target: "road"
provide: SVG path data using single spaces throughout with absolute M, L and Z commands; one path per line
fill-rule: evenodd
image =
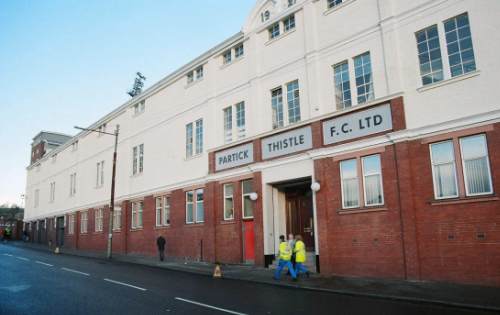
M 213 279 L 209 277 L 131 264 L 47 253 L 8 245 L 0 245 L 0 314 L 121 314 L 252 314 L 421 314 L 438 314 L 443 315 L 482 314 L 477 311 L 420 304 L 311 291 L 222 279 Z

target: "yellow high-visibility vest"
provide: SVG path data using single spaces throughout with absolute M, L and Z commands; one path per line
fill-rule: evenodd
M 292 251 L 288 243 L 286 242 L 281 242 L 279 246 L 279 258 L 280 260 L 289 261 L 291 260 L 292 252 Z
M 306 260 L 306 252 L 305 245 L 303 241 L 298 240 L 297 242 L 296 240 L 294 251 L 296 255 L 295 258 L 297 263 L 304 263 Z

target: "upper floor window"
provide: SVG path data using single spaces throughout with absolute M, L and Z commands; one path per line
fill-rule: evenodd
M 145 110 L 145 100 L 143 100 L 140 102 L 135 104 L 134 107 L 134 115 L 138 115 L 144 112 Z
M 204 76 L 204 70 L 203 66 L 198 67 L 195 71 L 196 75 L 196 79 L 198 80 L 203 78 Z
M 143 201 L 139 201 L 137 202 L 133 202 L 132 205 L 132 209 L 131 213 L 132 215 L 131 224 L 131 228 L 134 229 L 138 229 L 143 227 L 143 213 L 144 203 Z
M 78 148 L 78 140 L 76 140 L 76 141 L 72 143 L 72 151 L 76 151 Z
M 289 7 L 293 6 L 296 2 L 296 0 L 288 0 L 288 7 Z
M 343 0 L 327 0 L 327 6 L 328 8 L 332 8 L 341 4 L 342 4 Z
M 336 105 L 339 110 L 351 107 L 352 106 L 351 95 L 350 81 L 349 74 L 348 62 L 346 60 L 334 66 L 335 95 L 336 97 Z
M 105 123 L 101 125 L 100 125 L 97 130 L 98 132 L 97 131 L 97 136 L 100 137 L 103 135 L 103 132 L 106 132 L 107 124 Z
M 36 189 L 34 192 L 34 206 L 36 209 L 39 205 L 39 191 L 40 193 L 39 189 Z
M 55 184 L 56 184 L 55 182 L 51 182 L 50 185 L 50 191 L 49 200 L 50 202 L 54 202 L 55 200 Z
M 300 81 L 296 80 L 286 84 L 287 94 L 286 96 L 287 100 L 288 110 L 285 111 L 283 107 L 283 88 L 281 87 L 275 89 L 271 91 L 272 118 L 273 122 L 273 129 L 279 128 L 284 126 L 286 121 L 291 124 L 301 121 L 300 98 L 299 86 L 299 82 Z
M 224 126 L 224 135 L 225 143 L 229 143 L 233 141 L 234 135 L 238 139 L 245 137 L 245 126 L 246 122 L 245 113 L 245 102 L 241 102 L 228 107 L 223 110 Z M 236 125 L 237 130 L 235 135 L 233 132 L 233 125 Z M 233 117 L 235 122 L 233 124 Z M 234 111 L 232 110 L 234 106 Z M 232 113 L 235 112 L 235 115 Z
M 70 175 L 70 196 L 72 196 L 76 195 L 76 173 L 74 173 Z
M 261 13 L 261 21 L 264 22 L 268 21 L 270 18 L 270 13 L 267 9 L 266 11 Z
M 133 160 L 132 171 L 133 175 L 137 175 L 138 174 L 143 173 L 144 163 L 144 144 L 140 144 L 140 145 L 133 147 L 133 153 L 132 151 L 133 156 Z
M 235 52 L 235 58 L 239 58 L 243 56 L 244 56 L 244 44 L 242 43 L 238 45 L 234 48 Z
M 355 81 L 356 81 L 358 105 L 374 99 L 373 79 L 372 72 L 371 63 L 370 52 L 368 52 L 354 58 Z
M 451 75 L 453 77 L 467 73 L 476 70 L 476 66 L 470 28 L 468 14 L 465 13 L 450 19 L 444 22 L 445 34 L 446 38 Z
M 190 191 L 186 192 L 186 224 L 200 223 L 204 223 L 204 203 L 203 205 L 204 195 L 203 197 L 204 192 L 203 189 L 196 189 L 198 190 Z
M 225 64 L 227 64 L 231 63 L 232 59 L 232 50 L 227 50 L 227 51 L 223 53 L 223 63 Z
M 203 119 L 199 119 L 194 123 L 190 123 L 186 125 L 186 157 L 188 158 L 197 155 L 201 154 L 203 151 Z
M 96 188 L 101 187 L 104 185 L 104 161 L 102 161 L 97 163 L 96 183 Z
M 96 209 L 94 212 L 95 220 L 95 232 L 102 232 L 103 230 L 103 213 L 104 211 L 101 207 L 100 209 Z
M 190 84 L 190 83 L 194 82 L 194 74 L 193 72 L 189 72 L 187 75 L 187 83 Z
M 296 25 L 295 20 L 295 15 L 293 14 L 287 17 L 283 20 L 284 27 L 284 31 L 287 32 L 295 28 Z
M 280 34 L 280 23 L 278 22 L 272 25 L 272 26 L 268 28 L 269 35 L 269 39 L 273 39 L 279 36 Z
M 202 153 L 203 151 L 203 119 L 200 119 L 195 122 L 196 130 L 196 147 L 195 145 L 196 150 L 195 151 L 197 155 Z
M 201 65 L 193 71 L 190 71 L 187 75 L 187 83 L 190 84 L 194 82 L 195 81 L 200 80 L 203 78 L 204 74 L 204 69 L 203 65 Z
M 420 70 L 423 85 L 434 83 L 443 80 L 443 67 L 440 46 L 438 29 L 436 24 L 416 33 L 416 37 L 419 56 Z
M 470 136 L 454 139 L 431 144 L 430 149 L 434 188 L 435 199 L 455 198 L 463 196 L 474 196 L 492 194 L 493 190 L 492 180 L 488 152 L 486 137 L 483 133 L 478 135 Z M 460 152 L 460 160 L 457 161 L 456 152 Z

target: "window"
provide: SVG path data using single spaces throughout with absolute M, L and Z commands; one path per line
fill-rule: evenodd
M 434 186 L 435 198 L 438 199 L 458 197 L 458 187 L 457 182 L 454 149 L 453 140 L 436 143 L 430 145 L 432 169 Z
M 245 137 L 246 127 L 245 128 L 246 123 L 245 110 L 245 102 L 241 102 L 235 105 L 236 109 L 236 124 L 238 131 L 238 138 L 240 139 Z
M 327 0 L 327 6 L 329 9 L 339 5 L 342 4 L 343 0 Z
M 242 199 L 243 215 L 243 219 L 248 219 L 253 218 L 253 202 L 250 197 L 250 196 L 253 192 L 253 180 L 246 180 L 242 181 Z
M 76 151 L 78 148 L 78 140 L 72 143 L 72 151 Z
M 100 137 L 104 134 L 102 133 L 107 131 L 106 130 L 107 124 L 105 123 L 101 125 L 100 125 L 97 130 L 98 132 L 97 131 L 97 136 Z
M 186 157 L 190 157 L 193 156 L 193 144 L 194 140 L 193 135 L 193 125 L 194 124 L 190 123 L 186 125 Z
M 70 175 L 70 196 L 74 196 L 76 193 L 76 173 L 74 173 Z
M 50 185 L 50 191 L 49 200 L 50 202 L 54 202 L 55 200 L 55 182 L 51 182 Z
M 380 206 L 384 204 L 383 187 L 381 164 L 381 159 L 379 154 L 351 159 L 340 162 L 341 181 L 342 203 L 343 209 L 348 209 L 357 208 L 362 205 L 366 207 Z M 362 172 L 362 180 L 359 176 L 359 171 Z M 363 194 L 359 194 L 362 189 Z
M 416 37 L 419 57 L 420 71 L 423 85 L 431 84 L 443 80 L 443 66 L 437 25 L 433 25 L 416 33 Z
M 234 186 L 231 184 L 226 184 L 223 186 L 224 190 L 224 220 L 233 220 L 234 218 L 234 200 L 233 196 L 234 190 Z
M 284 126 L 284 122 L 283 103 L 282 88 L 278 88 L 272 91 L 271 90 L 272 99 L 272 103 L 273 125 L 273 129 L 279 128 Z
M 288 0 L 288 7 L 289 7 L 293 6 L 296 2 L 296 0 Z
M 288 119 L 290 124 L 293 123 L 299 122 L 301 119 L 300 104 L 299 85 L 298 80 L 292 82 L 287 84 L 287 91 L 288 113 Z
M 204 120 L 200 119 L 195 122 L 196 128 L 196 153 L 197 155 L 202 153 L 203 151 L 203 121 Z
M 104 185 L 104 161 L 102 161 L 97 163 L 96 183 L 96 188 L 101 187 Z
M 273 39 L 279 36 L 280 34 L 280 23 L 278 22 L 272 25 L 272 26 L 268 28 L 269 35 L 269 39 Z
M 68 214 L 69 219 L 68 230 L 68 234 L 72 235 L 73 233 L 74 235 L 75 219 L 75 214 L 70 214 L 69 216 Z
M 86 211 L 82 212 L 81 213 L 81 220 L 80 233 L 83 234 L 84 234 L 88 232 L 88 212 Z
M 231 106 L 224 109 L 224 131 L 225 143 L 229 143 L 232 142 L 233 138 L 232 127 L 232 118 L 233 120 L 232 113 L 232 106 Z
M 187 74 L 187 83 L 189 84 L 194 82 L 194 74 L 195 73 L 191 72 Z
M 235 57 L 236 59 L 244 56 L 244 44 L 242 43 L 238 45 L 237 45 L 234 50 L 235 50 Z
M 488 194 L 493 194 L 491 173 L 490 169 L 487 144 L 485 134 L 472 136 L 461 138 L 460 140 L 460 144 L 462 163 L 464 174 L 464 178 L 466 193 L 467 196 L 474 196 Z
M 156 226 L 168 226 L 170 223 L 170 198 L 166 196 L 161 196 L 163 197 L 157 197 L 156 200 Z
M 143 227 L 143 211 L 144 203 L 143 201 L 139 201 L 137 202 L 133 202 L 132 205 L 132 213 L 131 228 L 134 229 L 139 229 Z
M 144 112 L 145 110 L 145 100 L 143 100 L 140 102 L 135 104 L 134 107 L 134 115 L 138 115 Z
M 370 54 L 369 52 L 361 55 L 354 58 L 355 75 L 355 79 L 357 88 L 358 104 L 362 104 L 374 99 L 373 82 L 371 65 Z
M 341 184 L 343 205 L 343 209 L 356 208 L 360 206 L 359 193 L 359 182 L 357 170 L 357 162 L 355 158 L 350 160 L 343 161 L 340 163 L 341 177 Z
M 223 53 L 223 62 L 224 64 L 228 64 L 231 63 L 232 59 L 232 52 L 233 51 L 229 50 Z
M 144 163 L 144 144 L 142 144 L 137 146 L 133 147 L 133 160 L 132 171 L 133 175 L 135 175 L 143 173 Z
M 381 166 L 380 155 L 373 155 L 371 156 L 363 157 L 362 160 L 363 177 L 365 206 L 375 206 L 384 204 L 383 195 L 383 187 Z
M 464 74 L 476 70 L 476 67 L 469 21 L 467 12 L 463 14 L 450 19 L 444 22 L 445 33 L 450 67 L 452 77 Z
M 287 17 L 283 20 L 284 27 L 284 31 L 287 32 L 293 29 L 295 29 L 296 24 L 295 21 L 295 15 L 291 14 L 293 15 L 291 15 Z
M 186 224 L 200 223 L 204 223 L 204 215 L 203 194 L 204 192 L 202 188 L 197 190 L 191 191 L 186 192 Z
M 103 230 L 103 210 L 101 207 L 100 209 L 96 209 L 94 213 L 95 217 L 95 232 L 102 232 Z
M 351 93 L 348 63 L 347 60 L 334 66 L 335 95 L 336 97 L 336 105 L 339 110 L 351 107 L 352 106 L 351 97 Z
M 34 206 L 36 209 L 39 205 L 39 189 L 36 189 L 34 192 Z
M 117 209 L 116 207 L 113 212 L 113 230 L 120 230 L 121 228 L 121 220 L 122 212 L 121 208 Z
M 199 80 L 203 78 L 204 76 L 204 70 L 203 66 L 198 67 L 195 71 L 196 75 L 196 79 Z
M 268 21 L 270 18 L 270 13 L 267 9 L 266 11 L 261 13 L 261 21 L 264 22 Z

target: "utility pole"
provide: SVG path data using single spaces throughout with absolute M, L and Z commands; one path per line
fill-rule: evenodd
M 120 126 L 117 123 L 114 133 L 111 133 L 100 130 L 84 128 L 75 126 L 74 128 L 85 131 L 94 132 L 102 134 L 111 135 L 115 137 L 113 159 L 112 179 L 111 184 L 111 195 L 109 217 L 109 225 L 108 229 L 109 229 L 107 249 L 107 258 L 110 259 L 112 258 L 112 250 L 113 228 L 113 221 L 115 198 L 115 184 L 116 172 L 117 150 Z

